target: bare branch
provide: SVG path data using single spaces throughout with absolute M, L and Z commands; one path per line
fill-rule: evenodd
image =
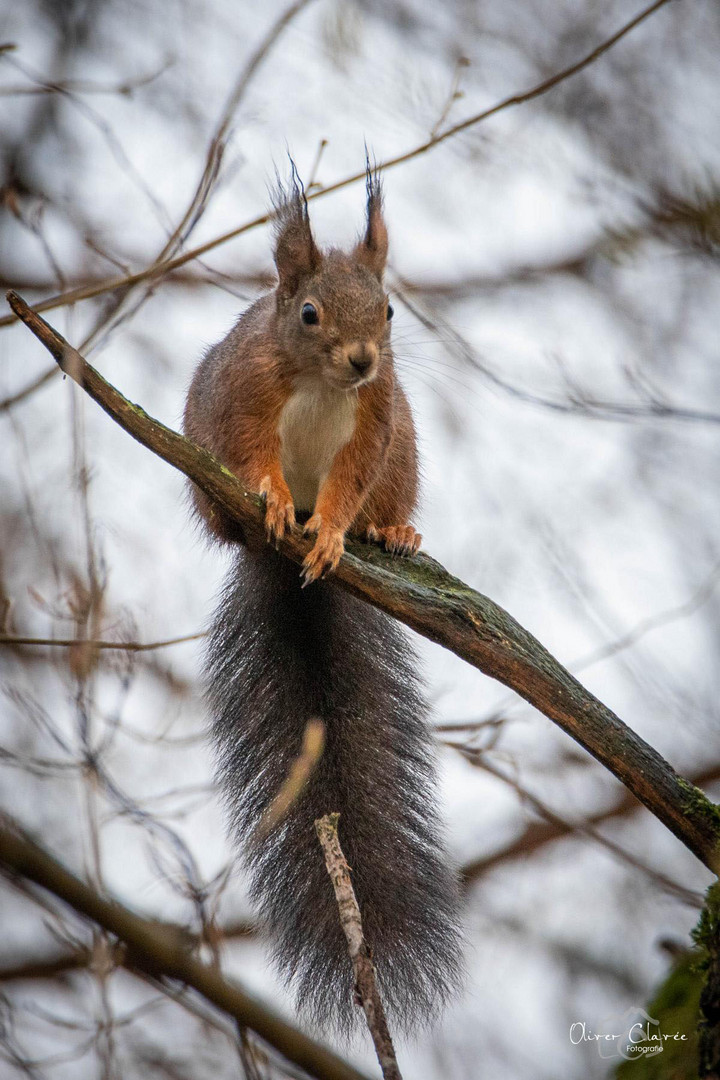
M 30 83 L 16 84 L 7 84 L 0 86 L 0 96 L 17 96 L 40 95 L 56 93 L 64 94 L 68 93 L 93 95 L 130 96 L 137 89 L 144 87 L 158 79 L 169 67 L 173 61 L 166 61 L 159 69 L 147 75 L 117 83 L 78 79 L 67 79 L 55 82 L 43 80 L 40 76 Z M 27 68 L 22 72 L 27 74 Z
M 155 977 L 177 980 L 192 988 L 239 1023 L 251 1029 L 288 1059 L 320 1080 L 367 1080 L 356 1069 L 328 1049 L 310 1039 L 236 984 L 224 979 L 215 966 L 202 963 L 190 954 L 185 939 L 164 930 L 160 924 L 146 920 L 114 900 L 106 899 L 74 875 L 35 842 L 8 816 L 0 815 L 0 861 L 9 872 L 18 874 L 47 890 L 124 943 L 128 950 L 127 963 Z
M 586 835 L 599 826 L 628 816 L 640 809 L 640 804 L 627 790 L 618 799 L 605 809 L 587 814 L 579 822 L 570 822 L 553 815 L 553 819 L 529 822 L 521 834 L 507 846 L 464 864 L 460 872 L 466 887 L 500 864 L 517 859 L 524 859 L 557 840 Z M 692 775 L 691 782 L 701 788 L 720 780 L 720 763 Z
M 88 967 L 91 959 L 91 950 L 83 949 L 33 961 L 24 961 L 18 964 L 0 967 L 0 983 L 13 981 L 53 979 L 74 970 L 82 970 Z
M 28 980 L 51 980 L 70 972 L 89 968 L 93 961 L 93 951 L 87 948 L 76 948 L 70 951 L 58 953 L 32 960 L 25 960 L 15 964 L 0 965 L 0 983 Z M 258 932 L 257 926 L 250 922 L 231 923 L 219 927 L 212 923 L 209 928 L 210 933 L 191 934 L 187 927 L 174 923 L 157 921 L 153 924 L 159 927 L 160 931 L 183 941 L 190 947 L 195 948 L 207 943 L 212 947 L 223 941 L 255 938 Z M 116 964 L 121 965 L 125 962 L 124 950 L 117 949 L 113 959 Z
M 448 323 L 438 317 L 430 318 L 400 290 L 396 288 L 395 293 L 414 317 L 464 363 L 477 372 L 491 385 L 509 396 L 526 404 L 542 407 L 558 414 L 573 415 L 580 414 L 589 419 L 609 420 L 627 422 L 643 418 L 658 418 L 715 424 L 720 424 L 720 414 L 706 410 L 682 407 L 651 398 L 645 403 L 601 401 L 585 394 L 576 393 L 569 397 L 546 397 L 520 387 L 492 369 L 478 354 L 470 342 Z
M 619 859 L 647 876 L 658 886 L 681 900 L 688 905 L 701 908 L 703 899 L 702 894 L 689 889 L 639 860 L 617 844 L 598 833 L 591 824 L 579 822 L 573 826 L 553 811 L 542 801 L 529 791 L 514 778 L 489 762 L 483 751 L 474 751 L 459 744 L 447 743 L 462 754 L 471 764 L 484 770 L 499 779 L 514 790 L 521 799 L 552 826 L 587 837 L 603 846 Z
M 56 646 L 73 648 L 80 647 L 95 650 L 116 650 L 130 652 L 142 652 L 151 651 L 170 646 L 203 639 L 207 636 L 205 631 L 149 643 L 128 641 L 124 642 L 118 642 L 77 638 L 66 639 L 40 638 L 6 635 L 0 635 L 0 646 Z
M 340 921 L 348 943 L 348 948 L 353 967 L 357 1003 L 362 1006 L 382 1071 L 384 1080 L 402 1080 L 377 984 L 375 972 L 369 949 L 364 938 L 361 916 L 351 879 L 350 870 L 339 841 L 337 826 L 340 815 L 333 813 L 315 821 L 315 828 L 324 853 L 326 867 L 332 882 L 338 906 Z

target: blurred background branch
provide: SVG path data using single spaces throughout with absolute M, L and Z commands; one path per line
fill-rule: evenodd
M 72 874 L 21 830 L 15 821 L 6 818 L 0 822 L 0 856 L 5 872 L 15 872 L 47 890 L 85 917 L 93 920 L 119 940 L 126 947 L 123 962 L 131 968 L 138 968 L 157 978 L 177 980 L 194 989 L 214 1005 L 231 1015 L 238 1023 L 251 1028 L 290 1061 L 320 1080 L 362 1080 L 362 1074 L 327 1049 L 291 1027 L 269 1008 L 246 993 L 240 986 L 229 983 L 211 966 L 194 959 L 183 936 L 173 936 L 169 927 L 145 920 L 113 900 L 105 899 Z

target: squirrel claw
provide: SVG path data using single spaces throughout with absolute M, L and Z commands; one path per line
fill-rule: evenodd
M 304 560 L 302 568 L 303 588 L 315 581 L 324 577 L 336 568 L 344 551 L 344 535 L 342 530 L 328 526 L 322 526 L 319 519 L 319 515 L 314 515 L 307 523 L 305 527 L 305 534 L 317 532 L 317 539 L 313 547 Z M 313 519 L 317 517 L 317 522 Z
M 365 536 L 368 541 L 379 543 L 390 554 L 405 557 L 413 556 L 421 546 L 422 536 L 411 526 L 390 526 L 379 528 L 370 523 L 365 531 Z
M 288 489 L 283 490 L 273 485 L 271 478 L 267 476 L 261 481 L 259 492 L 265 501 L 265 525 L 266 537 L 269 543 L 273 543 L 277 549 L 286 532 L 290 532 L 295 524 L 295 512 L 292 498 Z
M 320 514 L 314 513 L 305 524 L 303 530 L 303 534 L 306 536 L 313 535 L 317 535 L 320 531 L 322 524 L 322 518 Z

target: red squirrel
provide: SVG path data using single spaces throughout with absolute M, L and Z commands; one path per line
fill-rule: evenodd
M 290 187 L 279 190 L 275 207 L 277 288 L 253 303 L 222 342 L 208 350 L 191 382 L 184 416 L 184 431 L 264 497 L 267 540 L 277 541 L 303 517 L 305 532 L 316 537 L 301 572 L 273 549 L 252 553 L 241 546 L 235 523 L 194 488 L 195 510 L 213 538 L 235 545 L 236 555 L 208 640 L 205 677 L 221 787 L 251 878 L 251 893 L 269 930 L 277 963 L 294 990 L 299 1009 L 321 1027 L 350 1031 L 355 1021 L 351 963 L 312 822 L 328 812 L 340 812 L 340 832 L 382 992 L 396 1025 L 408 1031 L 435 1013 L 458 984 L 461 964 L 457 881 L 444 852 L 435 799 L 435 766 L 415 657 L 402 630 L 386 616 L 322 579 L 338 565 L 348 531 L 379 543 L 398 556 L 413 556 L 422 539 L 409 522 L 416 504 L 418 481 L 416 438 L 410 406 L 396 375 L 390 341 L 392 310 L 383 281 L 389 243 L 379 178 L 368 169 L 366 223 L 363 236 L 350 252 L 320 250 L 313 239 L 304 191 L 294 169 Z M 251 839 L 299 753 L 306 725 L 314 717 L 325 724 L 325 749 L 302 793 L 262 844 Z

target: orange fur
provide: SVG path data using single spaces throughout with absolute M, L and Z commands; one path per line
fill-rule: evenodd
M 276 258 L 280 281 L 276 291 L 253 304 L 221 343 L 209 351 L 195 373 L 185 409 L 185 430 L 189 436 L 215 453 L 229 468 L 265 497 L 267 538 L 275 542 L 296 525 L 293 495 L 282 465 L 283 452 L 297 455 L 297 470 L 305 470 L 303 492 L 317 482 L 317 495 L 304 531 L 317 539 L 303 566 L 306 584 L 336 568 L 348 530 L 380 542 L 396 554 L 412 555 L 422 539 L 408 523 L 417 499 L 416 442 L 410 406 L 395 376 L 382 278 L 387 250 L 387 234 L 377 188 L 368 203 L 367 227 L 363 238 L 350 254 L 317 251 L 299 192 L 280 206 Z M 201 492 L 194 493 L 197 512 L 216 539 L 233 541 L 238 538 L 232 522 L 214 508 Z M 304 407 L 316 431 L 296 428 Z M 317 318 L 308 324 L 303 313 L 309 305 Z

